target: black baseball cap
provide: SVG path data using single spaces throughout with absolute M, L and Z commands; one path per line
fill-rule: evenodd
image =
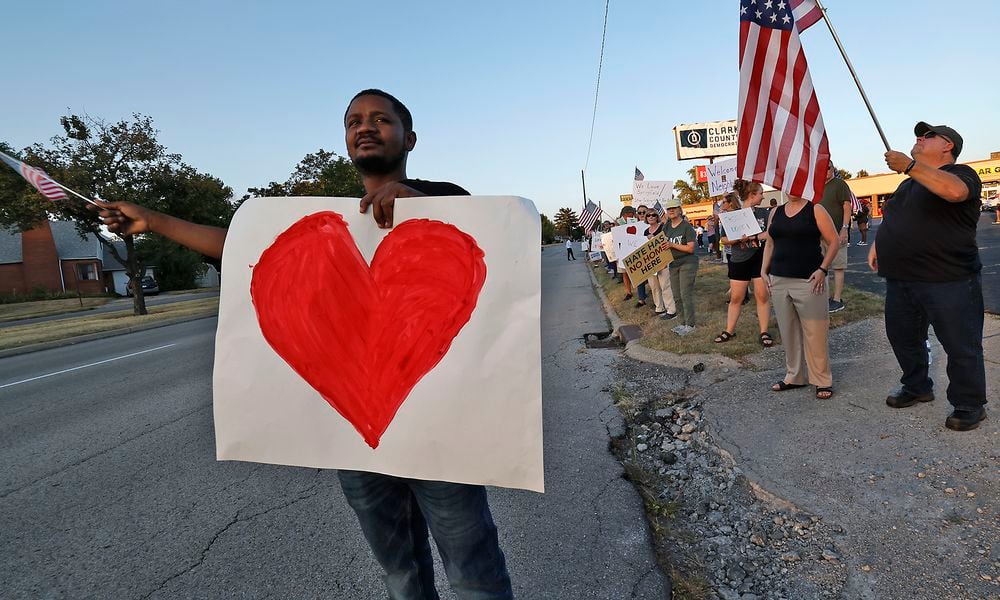
M 951 127 L 944 125 L 930 125 L 922 121 L 915 124 L 914 133 L 918 138 L 929 132 L 933 132 L 945 137 L 953 143 L 953 149 L 952 151 L 953 157 L 957 158 L 961 151 L 963 146 L 963 140 L 961 135 Z

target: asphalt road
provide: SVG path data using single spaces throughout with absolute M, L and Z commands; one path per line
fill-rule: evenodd
M 1000 225 L 993 225 L 994 219 L 993 213 L 982 213 L 976 234 L 983 266 L 982 277 L 985 311 L 995 314 L 1000 314 Z M 855 224 L 851 233 L 851 246 L 849 250 L 846 280 L 849 284 L 864 290 L 881 295 L 885 294 L 885 281 L 869 270 L 867 263 L 867 254 L 870 247 L 859 247 L 854 245 L 860 238 Z M 872 221 L 872 228 L 869 234 L 869 245 L 873 239 L 881 219 Z M 920 243 L 916 239 L 913 243 Z
M 87 310 L 5 322 L 0 323 L 0 329 L 8 327 L 58 320 L 131 309 L 133 305 L 133 298 L 118 298 L 104 305 Z M 219 289 L 212 289 L 208 291 L 167 295 L 147 296 L 145 300 L 147 308 L 156 306 L 219 296 Z
M 3 598 L 341 598 L 357 600 L 385 598 L 377 567 L 343 498 L 334 471 L 215 460 L 211 399 L 211 372 L 215 319 L 202 320 L 0 360 L 0 594 Z M 582 260 L 569 264 L 559 252 L 543 253 L 543 379 L 547 494 L 492 488 L 491 504 L 519 598 L 667 598 L 666 582 L 654 561 L 639 498 L 608 451 L 607 426 L 617 413 L 605 389 L 614 352 L 582 350 L 581 333 L 607 329 Z M 439 577 L 443 599 L 454 598 Z

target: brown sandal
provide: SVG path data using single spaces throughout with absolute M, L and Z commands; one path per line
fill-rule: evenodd
M 759 339 L 760 343 L 763 347 L 768 348 L 773 347 L 775 343 L 773 337 L 766 331 L 759 334 Z

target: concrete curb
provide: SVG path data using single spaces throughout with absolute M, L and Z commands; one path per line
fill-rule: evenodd
M 78 336 L 3 350 L 0 350 L 0 359 L 55 348 L 101 339 L 134 333 L 202 319 L 218 317 L 218 313 L 181 317 L 125 328 L 117 329 Z
M 645 347 L 639 341 L 642 337 L 633 333 L 638 328 L 624 323 L 618 315 L 609 299 L 593 273 L 593 265 L 587 265 L 592 284 L 600 299 L 616 336 L 620 338 L 625 344 L 625 354 L 631 358 L 638 361 L 689 370 L 694 368 L 696 364 L 701 364 L 707 368 L 741 368 L 741 363 L 733 359 L 721 355 L 711 354 L 677 354 Z

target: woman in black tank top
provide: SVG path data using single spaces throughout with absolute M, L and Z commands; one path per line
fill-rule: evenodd
M 801 198 L 791 197 L 786 204 L 775 208 L 771 213 L 768 228 L 770 242 L 765 245 L 761 273 L 770 290 L 785 353 L 786 365 L 786 376 L 771 387 L 776 392 L 805 386 L 808 383 L 816 385 L 816 398 L 827 399 L 833 395 L 827 338 L 829 321 L 827 291 L 825 286 L 827 273 L 839 247 L 837 231 L 827 211 L 818 204 L 812 204 Z M 824 258 L 820 246 L 821 239 L 827 243 L 831 251 Z

